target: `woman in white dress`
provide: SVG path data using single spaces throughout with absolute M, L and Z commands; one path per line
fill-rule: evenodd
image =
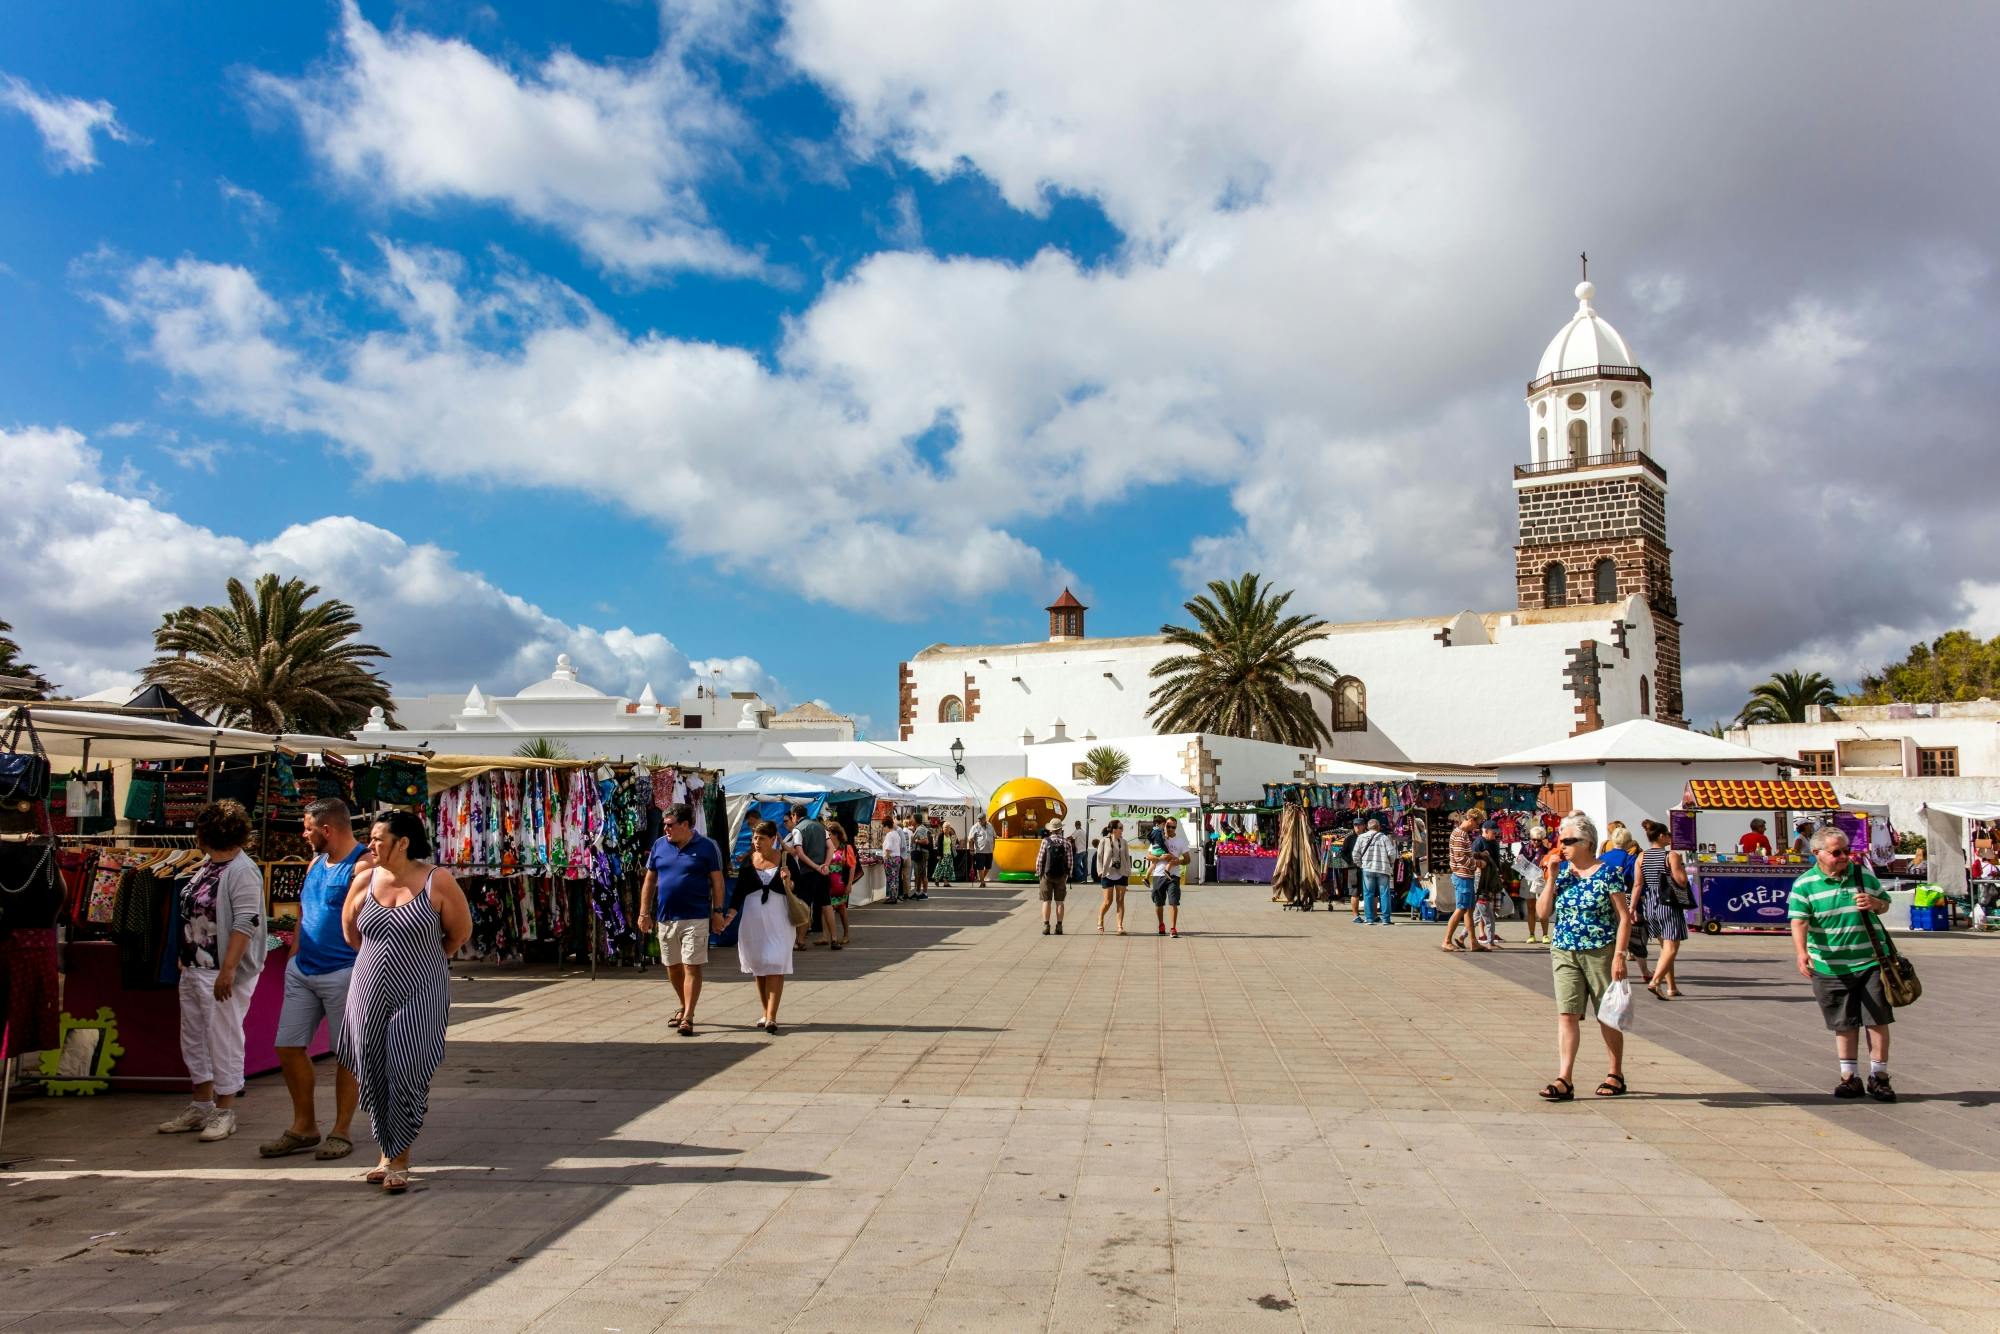
M 756 1025 L 774 1036 L 779 1033 L 778 1012 L 785 976 L 792 973 L 795 932 L 791 921 L 788 897 L 790 874 L 779 849 L 777 825 L 765 820 L 753 826 L 752 851 L 739 868 L 725 923 L 741 918 L 737 944 L 741 972 L 754 976 L 763 1012 Z

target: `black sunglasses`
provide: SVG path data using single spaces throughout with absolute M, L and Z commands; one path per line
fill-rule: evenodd
M 1563 846 L 1569 846 L 1581 844 L 1587 845 L 1591 840 L 1581 837 L 1572 837 L 1559 840 Z
M 1850 849 L 1846 848 L 1841 848 L 1837 849 L 1825 849 L 1826 855 L 1834 857 L 1850 857 L 1853 855 Z

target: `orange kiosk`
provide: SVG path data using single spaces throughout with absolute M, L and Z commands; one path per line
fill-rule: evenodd
M 1033 882 L 1042 832 L 1052 822 L 1060 825 L 1067 814 L 1066 802 L 1052 785 L 1037 779 L 1024 777 L 1007 782 L 993 792 L 987 808 L 987 817 L 994 827 L 994 872 L 999 880 L 1009 882 Z

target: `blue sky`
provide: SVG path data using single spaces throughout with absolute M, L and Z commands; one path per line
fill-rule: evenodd
M 262 567 L 306 574 L 358 606 L 399 689 L 519 688 L 568 650 L 599 685 L 666 692 L 717 664 L 738 683 L 889 721 L 897 661 L 927 643 L 1036 637 L 1060 583 L 1073 580 L 1099 634 L 1152 632 L 1203 579 L 1255 567 L 1330 618 L 1444 614 L 1511 598 L 1509 464 L 1525 454 L 1520 386 L 1569 310 L 1575 251 L 1592 249 L 1599 305 L 1653 372 L 1696 714 L 1726 712 L 1769 669 L 1813 665 L 1846 680 L 1946 626 L 2000 618 L 1991 524 L 1898 528 L 1868 559 L 1818 535 L 1801 540 L 1826 581 L 1767 601 L 1743 596 L 1734 566 L 1778 492 L 1826 534 L 1896 513 L 1903 485 L 1867 458 L 1886 429 L 1945 470 L 1983 458 L 1994 325 L 1985 180 L 1913 164 L 1895 129 L 1924 127 L 1922 159 L 1949 162 L 1993 95 L 1957 66 L 1990 15 L 1939 12 L 1886 64 L 1855 34 L 1800 31 L 1774 8 L 1716 58 L 1694 24 L 1552 4 L 1511 25 L 1455 4 L 1362 4 L 1343 17 L 1172 4 L 1137 32 L 1110 6 L 641 3 L 494 6 L 428 2 L 206 7 L 197 23 L 157 6 L 16 8 L 0 32 L 0 447 L 24 488 L 10 535 L 46 563 L 0 582 L 0 613 L 42 669 L 81 691 L 135 670 L 158 612 Z M 1590 68 L 1640 44 L 1653 60 L 1620 74 L 1617 124 L 1578 125 L 1561 89 L 1514 75 L 1529 57 Z M 1615 187 L 1551 195 L 1539 170 L 1559 142 Z

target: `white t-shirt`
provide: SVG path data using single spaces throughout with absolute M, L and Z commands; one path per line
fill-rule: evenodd
M 902 858 L 906 856 L 906 844 L 903 833 L 900 829 L 891 829 L 883 838 L 881 852 L 884 858 Z
M 1154 858 L 1149 869 L 1151 878 L 1162 879 L 1171 873 L 1179 873 L 1183 868 L 1176 859 L 1189 851 L 1190 845 L 1186 837 L 1177 832 L 1154 845 L 1163 847 L 1169 856 Z
M 992 851 L 993 841 L 993 835 L 991 827 L 982 823 L 975 826 L 971 832 L 971 850 L 976 853 L 986 853 Z

